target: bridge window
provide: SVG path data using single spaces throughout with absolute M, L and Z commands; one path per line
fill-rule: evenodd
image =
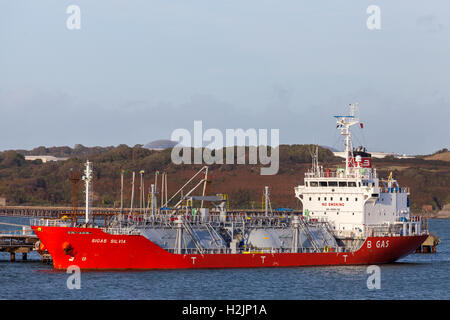
M 329 181 L 328 184 L 328 186 L 337 186 L 338 185 L 337 181 Z
M 321 187 L 327 187 L 327 182 L 325 181 L 321 181 L 319 182 Z
M 354 181 L 349 181 L 348 184 L 349 187 L 356 187 L 356 182 Z
M 347 182 L 345 181 L 339 181 L 339 187 L 347 187 Z
M 316 181 L 310 181 L 309 183 L 310 187 L 317 187 L 318 186 L 318 182 Z

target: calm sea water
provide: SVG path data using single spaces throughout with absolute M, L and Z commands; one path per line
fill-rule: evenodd
M 60 271 L 53 271 L 51 266 L 41 263 L 38 253 L 30 253 L 28 261 L 22 262 L 19 254 L 14 263 L 9 262 L 9 254 L 0 252 L 0 299 L 180 299 L 269 299 L 273 300 L 306 299 L 450 299 L 450 220 L 440 219 L 429 220 L 429 229 L 440 237 L 441 241 L 436 254 L 413 254 L 392 264 L 381 265 L 381 288 L 377 290 L 369 290 L 366 283 L 369 276 L 366 266 L 312 267 L 281 268 L 275 269 L 236 269 L 106 272 L 81 272 L 81 289 L 68 289 L 66 283 L 70 275 Z M 0 222 L 27 223 L 27 219 L 0 217 Z M 12 227 L 0 226 L 4 230 Z

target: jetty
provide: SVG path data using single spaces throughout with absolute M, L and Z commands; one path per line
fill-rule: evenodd
M 421 244 L 421 246 L 416 249 L 416 253 L 436 253 L 436 246 L 439 245 L 440 241 L 439 237 L 435 234 L 430 234 L 426 240 Z
M 48 253 L 48 252 L 40 250 L 40 242 L 38 237 L 34 233 L 29 226 L 20 225 L 16 224 L 0 222 L 0 225 L 17 226 L 22 228 L 21 230 L 5 231 L 0 231 L 0 252 L 5 252 L 10 253 L 10 261 L 12 262 L 16 261 L 16 254 L 22 254 L 22 260 L 27 260 L 28 253 L 34 250 L 38 252 L 41 256 L 41 259 L 44 263 L 52 259 Z

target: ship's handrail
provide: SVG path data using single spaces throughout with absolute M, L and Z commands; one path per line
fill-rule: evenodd
M 293 253 L 292 248 L 240 248 L 233 254 L 264 254 L 287 253 Z M 180 254 L 229 254 L 233 253 L 231 248 L 225 248 L 205 249 L 201 251 L 196 248 L 182 248 Z M 298 251 L 295 253 L 316 253 L 347 252 L 351 251 L 343 247 L 338 247 L 324 246 L 324 248 L 320 248 L 308 247 L 298 248 Z M 165 248 L 163 249 L 171 253 L 177 254 L 178 250 L 174 248 Z
M 299 219 L 299 226 L 300 228 L 306 235 L 310 243 L 314 248 L 316 251 L 320 249 L 319 248 L 315 241 L 313 236 L 311 234 L 307 225 L 304 221 L 303 219 Z
M 141 235 L 141 234 L 140 230 L 136 229 L 133 227 L 110 227 L 106 228 L 101 229 L 106 233 L 114 235 Z
M 390 187 L 392 188 L 384 187 L 380 187 L 379 189 L 381 193 L 410 193 L 410 188 L 408 187 Z
M 67 227 L 71 225 L 70 221 L 63 219 L 31 219 L 30 221 L 30 225 L 33 226 L 55 226 L 60 227 L 62 226 Z
M 396 220 L 396 222 L 419 222 L 423 221 L 423 218 L 419 216 L 410 216 L 409 218 L 403 217 L 398 217 Z
M 420 220 L 414 221 L 403 222 L 392 224 L 383 224 L 379 225 L 365 226 L 363 234 L 364 234 L 364 237 L 382 237 L 389 236 L 394 237 L 410 235 L 421 235 L 429 233 L 426 229 L 422 229 Z
M 223 238 L 217 233 L 216 229 L 211 226 L 211 224 L 207 223 L 206 224 L 206 228 L 208 231 L 216 246 L 221 246 L 223 242 Z
M 305 172 L 305 177 L 308 178 L 340 178 L 345 179 L 350 178 L 354 179 L 358 178 L 365 179 L 373 179 L 375 176 L 369 172 L 370 173 L 350 173 L 346 174 L 343 172 Z
M 182 224 L 184 228 L 190 236 L 192 240 L 196 246 L 197 249 L 201 252 L 205 250 L 201 244 L 201 242 L 196 232 L 191 228 L 190 223 L 188 220 L 181 216 L 180 216 L 182 223 Z

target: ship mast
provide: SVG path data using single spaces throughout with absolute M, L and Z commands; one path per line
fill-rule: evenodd
M 346 161 L 345 176 L 349 175 L 350 161 L 354 162 L 353 157 L 353 150 L 351 136 L 350 127 L 354 125 L 359 123 L 359 119 L 355 117 L 355 112 L 358 108 L 358 103 L 349 105 L 350 109 L 350 115 L 334 116 L 337 120 L 337 128 L 340 129 L 341 133 L 345 138 L 345 151 Z
M 92 199 L 91 194 L 92 170 L 92 163 L 87 160 L 83 178 L 82 178 L 85 182 L 85 194 L 86 198 L 85 203 L 86 206 L 85 211 L 85 221 L 86 227 L 89 222 L 90 222 L 91 210 L 91 201 Z

